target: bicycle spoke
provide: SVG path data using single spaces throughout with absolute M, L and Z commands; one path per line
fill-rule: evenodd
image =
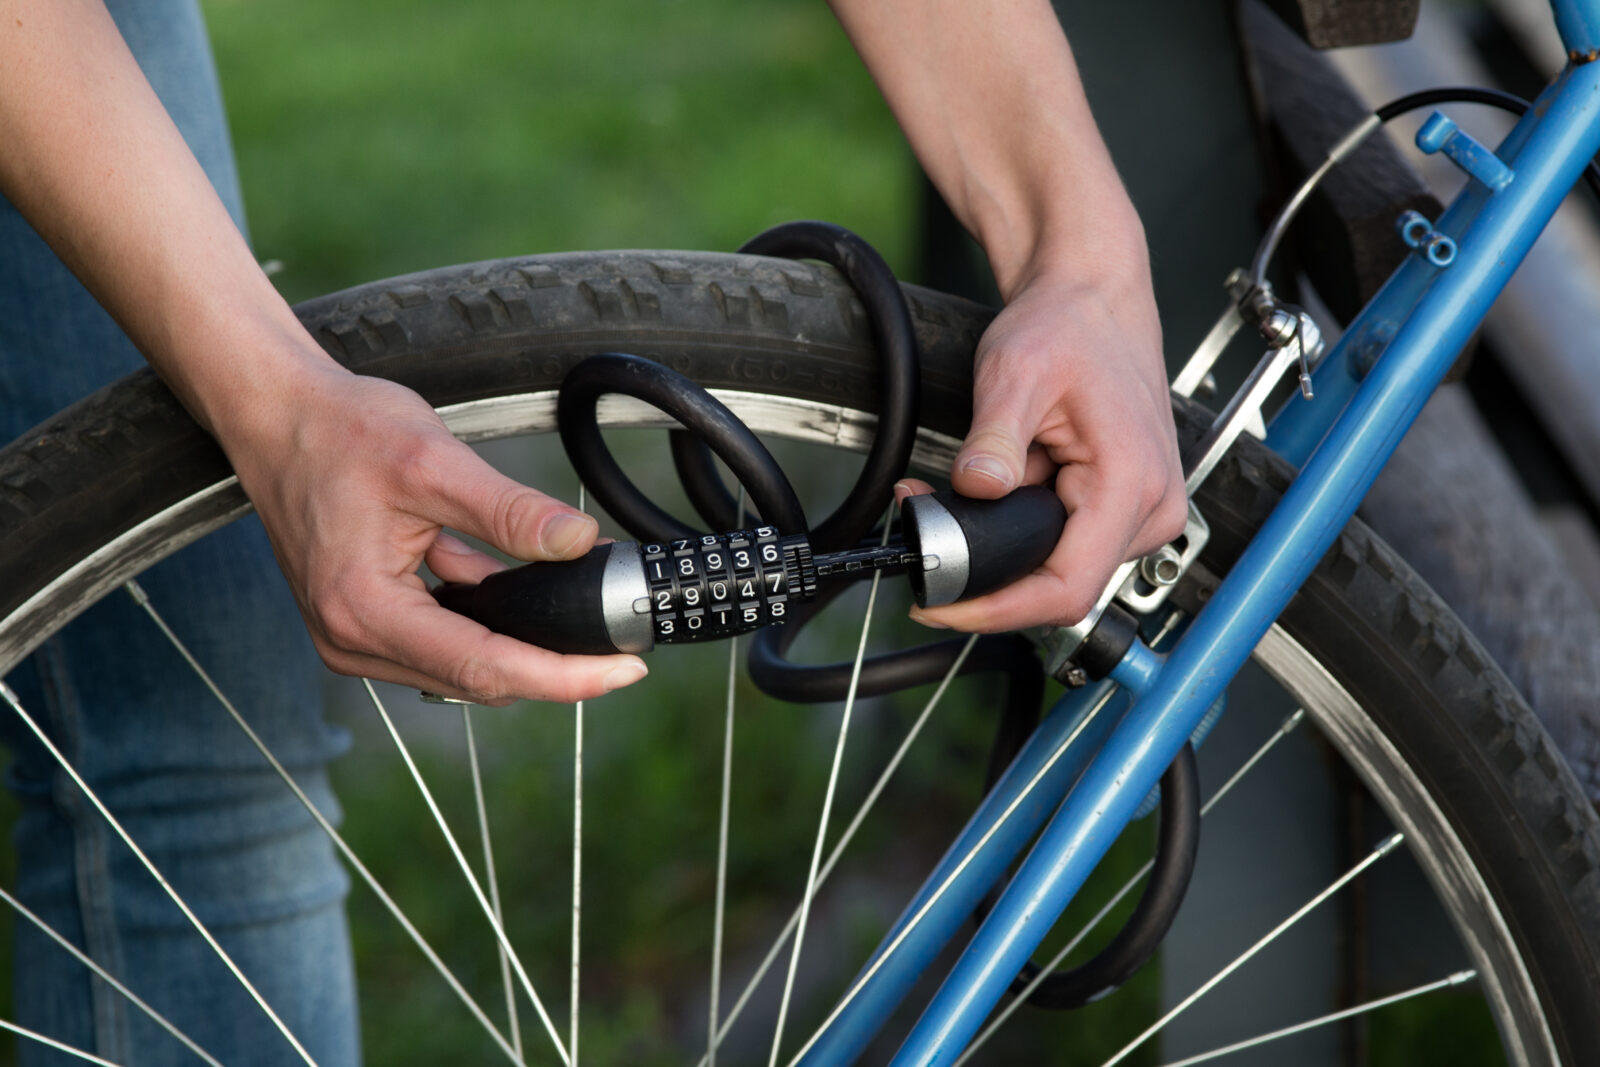
M 0 1028 L 22 1037 L 29 1039 L 89 1063 L 110 1067 L 120 1066 L 100 1057 L 76 1048 L 37 1032 L 0 1018 Z
M 818 890 L 825 883 L 847 847 L 884 790 L 967 658 L 980 636 L 973 633 L 968 639 L 915 720 L 902 741 L 840 837 L 818 875 L 817 884 Z M 797 907 L 748 982 L 717 1034 L 715 1046 L 719 1046 L 767 973 L 799 923 L 801 910 Z M 698 1067 L 709 1067 L 709 1058 L 702 1058 Z
M 1420 986 L 1309 1020 L 1246 1040 L 1164 1065 L 1164 1067 L 1187 1067 L 1251 1048 L 1315 1028 L 1374 1011 L 1380 1008 L 1444 989 L 1463 984 L 1476 978 L 1476 970 L 1465 970 Z
M 1214 795 L 1202 805 L 1201 812 L 1202 817 L 1209 813 L 1259 762 L 1280 741 L 1295 729 L 1304 720 L 1306 713 L 1305 708 L 1298 708 L 1285 718 L 1278 728 L 1218 789 Z
M 557 1032 L 492 906 L 483 891 L 455 836 L 449 827 L 395 725 L 370 680 L 361 679 L 369 697 L 458 865 L 481 910 L 488 921 L 500 948 L 504 952 L 525 993 L 530 1000 L 564 1062 L 571 1063 Z
M 463 704 L 461 710 L 476 810 L 485 865 L 485 873 L 496 921 L 503 926 L 504 920 L 479 758 L 471 718 L 471 706 Z M 511 1042 L 518 1059 L 522 1059 L 523 1051 L 515 993 L 508 955 L 505 949 L 497 944 L 502 984 L 505 994 Z
M 1389 854 L 1404 841 L 1404 833 L 1396 832 L 1384 840 L 1365 857 L 1200 986 L 1132 1041 L 1104 1063 L 1103 1067 L 1112 1067 L 1123 1060 L 1146 1041 L 1218 984 L 1288 930 L 1318 906 L 1375 863 Z
M 973 1056 L 1067 957 L 1127 895 L 1150 871 L 1154 864 L 1152 859 L 1147 861 L 1122 886 L 1113 896 L 1055 955 L 979 1034 L 952 1067 L 960 1067 Z M 1201 808 L 1199 817 L 1204 818 L 1221 799 L 1281 740 L 1296 728 L 1305 717 L 1303 707 L 1288 715 L 1280 726 L 1223 784 Z
M 719 807 L 717 870 L 715 890 L 712 964 L 709 995 L 707 1052 L 702 1062 L 714 1067 L 716 1051 L 720 1042 L 719 1026 L 721 971 L 724 929 L 731 803 L 731 781 L 739 639 L 735 636 L 730 640 L 726 694 L 725 731 Z M 734 527 L 742 528 L 745 516 L 745 489 L 741 483 L 738 491 Z
M 316 1067 L 315 1062 L 298 1040 L 168 881 L 91 788 L 22 705 L 18 696 L 4 681 L 0 679 L 0 693 L 35 737 L 45 748 L 155 880 L 213 952 L 265 1014 L 302 1060 L 311 1067 Z
M 731 776 L 735 713 L 738 637 L 729 640 L 729 654 L 723 759 L 719 811 L 719 825 L 712 956 L 708 1019 L 708 1047 L 703 1063 L 713 1067 L 721 1036 L 719 1032 L 721 969 L 723 945 L 731 799 Z
M 788 1062 L 790 1067 L 797 1064 L 854 1000 L 916 927 L 945 894 L 992 838 L 1021 806 L 1063 756 L 1110 702 L 1117 689 L 1111 687 L 1074 728 L 1068 736 L 1062 740 L 980 838 L 968 851 L 898 933 L 860 976 L 796 1055 Z
M 136 581 L 130 580 L 123 586 L 146 612 L 271 767 L 334 845 L 344 859 L 386 908 L 441 977 L 491 1038 L 512 1061 L 522 1067 L 521 1059 L 400 908 L 276 757 L 167 624 Z M 558 1039 L 556 1043 L 564 1064 L 567 1056 Z
M 8 892 L 0 887 L 0 898 L 24 919 L 53 941 L 99 978 L 120 994 L 211 1067 L 223 1067 L 220 1063 L 172 1023 L 143 1000 L 70 941 L 65 938 Z
M 583 801 L 582 794 L 583 758 L 584 701 L 577 701 L 574 707 L 573 817 L 572 931 L 571 936 L 569 1045 L 570 1049 L 570 1063 L 575 1067 L 578 1060 L 579 998 L 581 944 L 582 825 Z
M 798 923 L 773 1038 L 768 1067 L 776 1067 L 811 904 L 815 891 L 829 819 L 852 716 L 873 613 L 882 575 L 882 571 L 874 571 L 863 616 L 860 636 L 845 700 L 836 746 L 815 841 Z M 892 525 L 893 508 L 885 514 L 882 544 L 887 545 Z
M 583 758 L 584 702 L 580 700 L 574 706 L 573 803 L 572 902 L 572 916 L 569 1003 L 569 1045 L 571 1066 L 577 1067 L 578 1060 L 581 939 L 582 836 L 583 814 Z M 580 480 L 577 498 L 578 511 L 586 511 L 586 490 Z

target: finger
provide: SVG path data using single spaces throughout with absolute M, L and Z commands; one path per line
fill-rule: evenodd
M 475 537 L 522 561 L 576 558 L 590 550 L 599 531 L 595 518 L 501 474 L 463 445 L 437 458 L 438 470 L 429 477 L 418 500 L 426 518 Z
M 1146 520 L 1130 539 L 1126 552 L 1127 558 L 1143 557 L 1176 540 L 1184 533 L 1188 520 L 1188 502 L 1180 487 L 1179 491 L 1164 497 L 1158 506 L 1150 512 Z
M 391 681 L 479 703 L 494 704 L 520 699 L 572 702 L 597 697 L 642 679 L 649 672 L 640 657 L 622 654 L 595 656 L 557 654 L 493 632 L 438 605 L 423 593 L 395 606 L 359 642 L 330 639 L 335 645 L 322 653 L 333 670 Z
M 477 551 L 458 539 L 446 533 L 440 533 L 425 554 L 425 562 L 434 575 L 446 582 L 473 584 L 480 582 L 490 575 L 506 568 L 506 564 L 484 553 Z
M 1078 620 L 1057 619 L 1053 613 L 1041 612 L 1041 605 L 1061 602 L 1065 586 L 1060 575 L 1041 569 L 1000 590 L 982 597 L 936 608 L 912 608 L 909 614 L 912 620 L 935 629 L 956 629 L 966 632 L 999 633 L 1042 624 L 1067 625 Z
M 973 420 L 968 435 L 952 466 L 951 484 L 961 495 L 985 499 L 1002 497 L 1020 484 L 1026 472 L 1028 449 L 1040 421 L 1035 414 L 1018 406 L 1017 389 L 986 389 L 975 395 Z
M 897 506 L 901 504 L 909 497 L 915 495 L 925 495 L 934 492 L 934 487 L 929 483 L 920 479 L 907 477 L 897 482 L 894 487 L 894 497 Z
M 570 704 L 582 700 L 593 700 L 645 678 L 647 672 L 639 667 L 624 669 L 611 668 L 608 672 L 617 674 L 615 680 L 603 679 L 600 685 L 564 682 L 553 677 L 550 682 L 524 690 L 475 693 L 401 664 L 379 657 L 361 654 L 324 656 L 329 666 L 338 673 L 406 686 L 425 692 L 488 706 L 504 706 L 523 700 Z M 565 657 L 535 648 L 538 653 L 558 659 L 597 659 L 601 657 Z
M 1104 550 L 1092 563 L 1085 560 L 1092 546 L 1086 547 L 1081 533 L 1076 538 L 1065 535 L 1042 567 L 1001 589 L 981 597 L 931 609 L 913 609 L 911 617 L 920 623 L 972 632 L 1001 632 L 1039 625 L 1072 625 L 1088 615 L 1122 560 L 1116 549 Z M 1087 529 L 1078 511 L 1067 521 L 1068 534 Z
M 1151 492 L 1157 495 L 1156 502 L 1151 506 L 1146 520 L 1130 542 L 1130 555 L 1143 556 L 1180 537 L 1188 526 L 1189 512 L 1189 497 L 1174 445 L 1165 479 Z
M 1073 506 L 1072 493 L 1061 492 L 1070 512 L 1059 543 L 1040 569 L 1010 586 L 980 598 L 914 613 L 914 618 L 964 630 L 995 632 L 1043 624 L 1072 625 L 1088 615 L 1119 565 L 1129 556 L 1129 546 L 1141 518 L 1119 493 L 1102 491 L 1098 496 Z M 1070 467 L 1063 471 L 1058 484 L 1065 480 Z
M 1126 456 L 1114 465 L 1069 464 L 1061 469 L 1054 483 L 1058 495 L 1072 514 L 1086 507 L 1098 519 L 1095 537 L 1123 538 L 1122 559 L 1141 557 L 1182 535 L 1188 517 L 1187 496 L 1174 449 L 1170 456 L 1152 455 L 1129 463 Z
M 1055 477 L 1060 467 L 1049 455 L 1044 446 L 1034 443 L 1028 447 L 1025 459 L 1024 472 L 1020 484 L 1041 485 L 1050 483 Z M 904 478 L 895 486 L 897 503 L 909 495 L 919 495 L 934 492 L 934 487 L 928 482 L 914 478 Z
M 1035 443 L 1029 446 L 1026 456 L 1024 473 L 1021 484 L 1040 485 L 1048 484 L 1054 480 L 1060 467 L 1049 455 L 1044 446 Z

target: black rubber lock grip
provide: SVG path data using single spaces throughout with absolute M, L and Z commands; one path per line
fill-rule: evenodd
M 493 631 L 557 653 L 605 654 L 619 651 L 607 627 L 603 591 L 605 571 L 615 544 L 598 545 L 585 555 L 574 560 L 538 562 L 494 573 L 475 585 L 448 583 L 431 590 L 441 606 L 473 619 Z M 636 546 L 627 544 L 625 549 L 636 552 Z
M 905 499 L 902 505 L 902 522 L 907 548 L 927 559 L 927 568 L 913 567 L 909 573 L 914 596 L 921 607 L 936 606 L 977 597 L 1008 585 L 1043 565 L 1058 543 L 1067 518 L 1064 506 L 1052 491 L 1042 486 L 1022 486 L 996 501 L 965 497 L 949 490 Z

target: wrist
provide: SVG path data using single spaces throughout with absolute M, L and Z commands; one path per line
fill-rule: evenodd
M 299 416 L 318 410 L 321 399 L 351 375 L 315 343 L 285 304 L 278 308 L 268 305 L 190 325 L 183 343 L 173 345 L 168 358 L 154 361 L 190 413 L 222 446 L 237 467 L 244 454 L 270 455 L 283 446 Z
M 1149 289 L 1151 283 L 1149 258 L 1142 222 L 1118 182 L 1110 191 L 1095 195 L 1076 196 L 1045 204 L 1028 214 L 1026 224 L 1006 228 L 1006 232 L 1019 235 L 1014 239 L 984 242 L 1001 296 L 1009 304 L 1024 290 L 1041 283 L 1106 290 Z

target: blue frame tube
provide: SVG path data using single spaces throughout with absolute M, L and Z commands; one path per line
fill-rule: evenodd
M 1600 47 L 1600 4 L 1593 0 L 1551 0 L 1557 27 L 1569 54 L 1574 52 L 1585 56 Z
M 1446 216 L 1460 231 L 1460 253 L 1452 266 L 1438 274 L 1409 318 L 1387 301 L 1400 298 L 1403 286 L 1388 285 L 1357 323 L 1383 315 L 1404 323 L 1377 364 L 1256 537 L 1073 790 L 892 1062 L 898 1067 L 950 1064 L 958 1057 L 1040 941 L 1209 708 L 1325 553 L 1503 285 L 1600 145 L 1600 62 L 1569 66 L 1501 146 L 1500 154 L 1518 173 L 1508 188 L 1492 196 L 1473 185 Z
M 1107 683 L 1070 692 L 1059 700 L 980 805 L 964 829 L 887 934 L 874 957 L 874 961 L 990 829 L 1062 743 L 1072 737 L 1072 743 L 974 859 L 809 1050 L 800 1063 L 810 1067 L 854 1062 L 948 941 L 966 926 L 983 896 L 1004 877 L 1007 870 L 1054 811 L 1092 757 L 1102 747 L 1129 704 L 1128 696 Z M 1102 698 L 1108 701 L 1074 739 L 1073 732 Z

